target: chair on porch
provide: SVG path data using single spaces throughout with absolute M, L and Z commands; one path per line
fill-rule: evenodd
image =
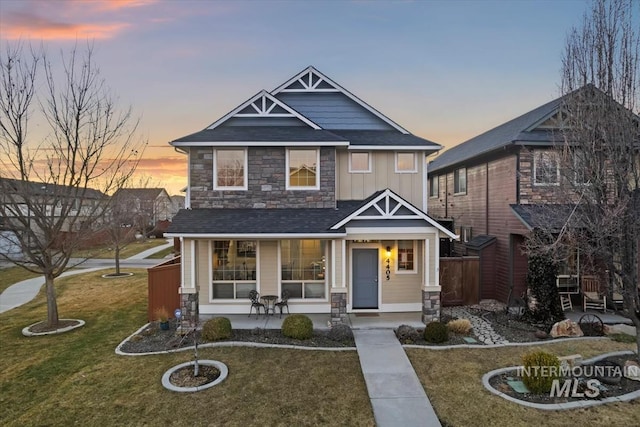
M 281 296 L 281 300 L 275 303 L 275 307 L 279 308 L 280 313 L 280 317 L 281 319 L 283 313 L 283 309 L 285 306 L 287 310 L 287 314 L 289 314 L 288 301 L 290 297 L 290 291 L 286 289 L 282 291 Z
M 564 311 L 573 309 L 572 305 L 571 296 L 568 294 L 564 293 L 560 293 L 559 295 L 562 309 Z
M 582 276 L 581 287 L 583 298 L 583 311 L 587 311 L 587 309 L 602 310 L 606 313 L 606 295 L 601 291 L 600 282 L 598 278 L 593 276 Z
M 266 315 L 265 305 L 259 301 L 259 294 L 256 290 L 251 290 L 249 293 L 249 297 L 251 301 L 251 303 L 250 312 L 248 317 L 250 317 L 253 310 L 255 307 L 256 313 L 256 319 L 260 313 L 260 308 L 262 308 Z

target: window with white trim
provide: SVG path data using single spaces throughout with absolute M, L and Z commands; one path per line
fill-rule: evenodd
M 439 177 L 437 176 L 431 176 L 429 179 L 429 197 L 430 197 L 434 198 L 439 196 Z
M 349 173 L 371 173 L 371 156 L 369 152 L 349 152 Z
M 415 243 L 417 243 L 413 240 L 399 240 L 397 243 L 397 254 L 396 271 L 399 273 L 412 273 L 416 272 L 415 257 L 416 252 Z
M 286 187 L 290 190 L 298 190 L 319 189 L 319 149 L 287 149 L 287 162 Z
M 280 245 L 281 275 L 281 289 L 289 291 L 291 298 L 310 299 L 326 299 L 326 241 L 322 240 L 281 240 Z
M 221 190 L 247 190 L 247 151 L 244 149 L 214 149 L 214 189 Z
M 211 299 L 240 299 L 249 298 L 249 292 L 252 290 L 257 290 L 256 273 L 257 267 L 257 241 L 253 240 L 216 240 L 212 242 L 212 274 L 213 278 L 212 282 Z
M 412 152 L 396 152 L 395 157 L 395 173 L 417 173 L 417 158 L 416 153 Z
M 559 167 L 559 160 L 556 152 L 552 150 L 535 150 L 533 154 L 533 181 L 534 185 L 559 185 L 559 176 L 560 172 Z
M 454 194 L 467 194 L 467 179 L 466 168 L 459 168 L 454 171 Z

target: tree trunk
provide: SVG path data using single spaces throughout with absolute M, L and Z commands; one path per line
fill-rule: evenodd
M 54 283 L 54 275 L 48 272 L 45 276 L 45 280 L 47 300 L 47 326 L 50 328 L 57 328 L 59 319 L 57 305 Z
M 116 244 L 115 249 L 115 261 L 116 275 L 120 275 L 120 248 L 119 244 Z

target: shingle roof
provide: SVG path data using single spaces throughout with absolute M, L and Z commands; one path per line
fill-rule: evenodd
M 182 143 L 186 142 L 190 143 L 217 142 L 346 142 L 346 139 L 331 132 L 326 130 L 315 130 L 309 127 L 297 126 L 238 126 L 236 127 L 218 127 L 214 129 L 206 129 L 172 141 L 174 143 Z
M 558 232 L 564 227 L 575 208 L 575 205 L 563 204 L 511 204 L 510 207 L 518 219 L 520 219 L 529 230 L 533 230 L 537 228 L 543 228 L 551 231 Z
M 155 199 L 165 189 L 161 188 L 124 188 L 117 190 L 113 197 L 134 198 L 138 198 L 148 200 Z
M 33 196 L 51 196 L 52 194 L 65 196 L 74 193 L 82 194 L 83 192 L 82 188 L 48 183 L 29 181 L 25 181 L 8 178 L 0 178 L 0 188 L 4 188 L 6 191 L 11 192 L 24 193 L 24 195 Z M 98 190 L 87 188 L 82 197 L 90 199 L 100 199 L 106 196 L 105 194 Z
M 343 233 L 345 230 L 330 230 L 331 226 L 358 208 L 364 201 L 338 202 L 337 209 L 323 208 L 243 209 L 218 209 L 214 208 L 204 209 L 180 210 L 173 219 L 167 233 L 184 234 L 218 234 L 222 235 L 235 234 L 252 234 L 258 236 L 262 234 L 314 234 Z
M 434 149 L 435 151 L 443 147 L 436 143 L 420 137 L 410 134 L 404 134 L 398 131 L 392 130 L 332 130 L 332 132 L 337 134 L 348 140 L 351 146 L 356 146 L 360 145 L 369 146 L 408 146 Z
M 485 154 L 517 142 L 553 142 L 553 136 L 552 132 L 534 131 L 526 131 L 532 126 L 555 112 L 564 98 L 560 97 L 522 115 L 451 148 L 442 153 L 429 164 L 429 171 L 432 172 L 455 165 L 480 155 Z

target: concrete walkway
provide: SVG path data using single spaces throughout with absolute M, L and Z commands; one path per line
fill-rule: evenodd
M 22 305 L 34 299 L 38 294 L 41 288 L 44 284 L 44 277 L 35 277 L 37 278 L 28 279 L 14 284 L 6 289 L 0 295 L 0 314 Z M 149 249 L 126 259 L 133 262 L 127 263 L 127 267 L 136 267 L 135 262 L 140 262 L 142 267 L 147 267 L 148 261 L 143 261 L 146 257 L 172 246 L 172 242 Z M 87 268 L 80 268 L 68 271 L 59 276 L 59 278 L 96 271 L 107 268 L 112 268 L 114 261 L 112 260 L 100 260 L 107 262 L 107 265 Z M 153 260 L 153 265 L 158 264 L 162 260 Z M 84 267 L 89 267 L 91 263 L 88 261 Z
M 410 427 L 414 426 L 431 427 L 442 426 L 405 352 L 392 329 L 353 330 L 362 371 L 365 379 L 374 414 L 375 422 L 378 427 L 397 426 Z

